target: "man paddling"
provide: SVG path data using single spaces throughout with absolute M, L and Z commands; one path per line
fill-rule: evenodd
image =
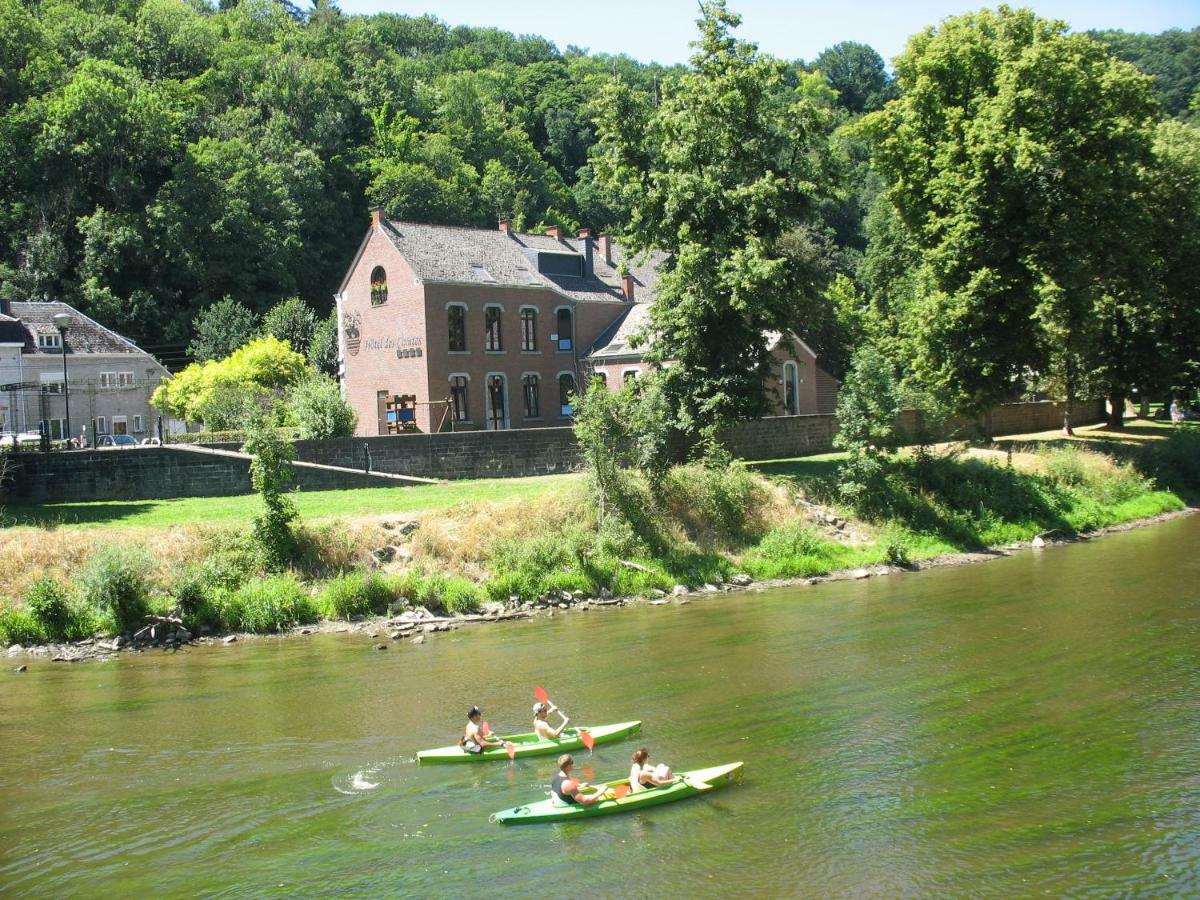
M 574 763 L 573 757 L 569 754 L 563 754 L 558 759 L 559 772 L 554 776 L 551 785 L 551 795 L 557 801 L 566 805 L 574 805 L 589 806 L 606 798 L 606 791 L 597 791 L 591 794 L 584 794 L 582 790 L 585 785 L 570 774 Z
M 466 752 L 476 754 L 481 753 L 486 749 L 504 746 L 503 742 L 497 739 L 495 735 L 490 733 L 485 733 L 482 720 L 482 710 L 477 706 L 472 705 L 467 712 L 468 723 L 465 728 L 464 734 L 459 743 L 461 748 Z
M 540 701 L 533 706 L 534 717 L 534 731 L 541 740 L 554 740 L 560 737 L 569 722 L 569 718 L 553 704 Z M 548 722 L 548 716 L 551 711 L 556 712 L 562 720 L 556 728 Z

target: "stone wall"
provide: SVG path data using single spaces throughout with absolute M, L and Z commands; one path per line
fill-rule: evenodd
M 832 440 L 837 430 L 836 417 L 831 415 L 804 415 L 798 416 L 771 417 L 743 423 L 721 434 L 721 443 L 736 457 L 747 460 L 778 459 L 829 452 L 833 449 Z
M 139 448 L 132 449 L 13 454 L 5 499 L 12 502 L 29 503 L 81 502 L 113 500 L 128 501 L 245 494 L 252 491 L 247 457 L 176 448 Z M 301 490 L 321 490 L 404 485 L 392 479 L 317 467 L 297 466 L 295 484 Z
M 570 427 L 488 431 L 347 438 L 319 441 L 299 441 L 295 443 L 296 459 L 327 465 L 362 468 L 365 461 L 365 448 L 369 448 L 372 470 L 428 478 L 518 477 L 566 472 L 580 468 L 580 454 Z

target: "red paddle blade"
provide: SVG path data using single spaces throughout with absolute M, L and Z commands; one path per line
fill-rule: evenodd
M 534 690 L 534 697 L 540 702 L 545 703 L 549 703 L 549 696 L 547 691 L 541 686 L 537 686 Z
M 590 751 L 594 750 L 595 743 L 594 739 L 588 731 L 581 729 L 579 733 L 579 736 L 584 746 Z
M 627 784 L 621 784 L 613 787 L 613 792 L 615 799 L 619 800 L 628 796 L 631 792 L 631 787 Z
M 515 745 L 511 742 L 505 742 L 504 746 L 509 759 L 511 760 L 515 760 Z

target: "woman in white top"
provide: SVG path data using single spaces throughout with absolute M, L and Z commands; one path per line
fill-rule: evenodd
M 533 706 L 534 717 L 534 731 L 541 740 L 553 740 L 559 738 L 570 720 L 561 711 L 547 703 L 539 702 Z M 548 714 L 552 711 L 557 712 L 561 720 L 556 729 L 548 721 Z
M 635 793 L 670 784 L 677 780 L 672 774 L 669 766 L 663 764 L 656 767 L 650 765 L 648 751 L 644 748 L 640 748 L 633 753 L 629 780 L 631 791 Z

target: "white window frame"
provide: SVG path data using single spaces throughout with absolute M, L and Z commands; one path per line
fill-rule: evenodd
M 574 393 L 579 394 L 579 386 L 578 377 L 575 372 L 567 370 L 560 370 L 555 377 L 555 391 L 558 396 L 559 408 L 559 417 L 563 419 L 568 419 L 573 418 L 573 406 L 569 404 L 563 404 L 561 401 L 561 390 L 560 381 L 563 375 L 570 376 L 574 385 Z M 564 409 L 568 411 L 563 412 Z
M 485 421 L 484 426 L 486 430 L 507 430 L 511 428 L 511 409 L 509 383 L 506 374 L 502 372 L 490 372 L 485 375 L 484 385 L 485 397 Z M 494 419 L 492 401 L 491 380 L 495 377 L 500 377 L 503 387 L 503 419 L 500 429 L 493 428 Z
M 144 433 L 144 428 L 143 417 L 139 414 L 133 415 L 133 433 L 137 434 Z
M 60 441 L 70 439 L 66 432 L 66 422 L 65 418 L 52 418 L 46 420 L 47 424 L 48 432 L 52 441 Z M 57 427 L 58 435 L 54 435 Z
M 447 331 L 447 353 L 453 355 L 466 355 L 470 353 L 470 345 L 468 325 L 469 304 L 461 301 L 450 301 L 445 304 Z M 460 350 L 455 350 L 449 349 L 449 340 L 450 336 L 449 321 L 449 312 L 452 307 L 460 307 L 463 311 L 463 327 L 464 349 Z
M 107 421 L 105 416 L 97 416 L 95 420 L 95 430 L 97 434 L 109 434 Z
M 60 395 L 64 394 L 64 383 L 62 374 L 55 372 L 43 372 L 39 374 L 40 389 L 42 393 L 54 395 Z
M 630 381 L 638 379 L 641 374 L 641 368 L 628 368 L 622 371 L 622 385 Z
M 542 383 L 541 374 L 535 371 L 526 371 L 521 374 L 522 414 L 523 421 L 544 421 L 544 399 L 541 392 Z M 525 415 L 526 404 L 525 401 L 525 378 L 532 376 L 536 379 L 537 389 L 537 400 L 538 398 L 537 410 L 538 414 L 534 416 Z
M 520 337 L 520 352 L 527 354 L 540 354 L 541 352 L 537 332 L 540 316 L 540 310 L 537 306 L 530 304 L 522 304 L 518 310 L 518 318 Z M 527 310 L 533 312 L 533 348 L 528 350 L 525 346 L 524 313 Z
M 447 381 L 450 403 L 450 417 L 452 422 L 456 424 L 473 424 L 471 417 L 471 412 L 469 406 L 471 377 L 469 373 L 463 372 L 450 372 L 447 377 Z M 464 411 L 467 417 L 464 419 L 454 419 L 454 402 L 452 390 L 453 380 L 459 377 L 465 378 L 467 385 L 467 401 L 464 405 Z
M 575 310 L 571 305 L 563 304 L 555 307 L 553 312 L 555 333 L 550 336 L 555 346 L 555 352 L 562 353 L 568 353 L 573 352 L 574 348 L 575 318 Z M 570 337 L 566 339 L 567 346 L 563 347 L 564 340 L 557 330 L 559 326 L 559 311 L 565 310 L 570 314 L 571 328 L 571 333 Z
M 133 387 L 135 383 L 135 372 L 120 372 L 118 374 L 117 387 Z
M 129 426 L 128 417 L 124 415 L 115 415 L 111 417 L 112 434 L 129 434 Z M 116 431 L 118 423 L 122 424 L 126 427 L 123 432 Z
M 63 347 L 62 337 L 61 333 L 37 333 L 37 346 L 39 350 L 57 350 L 61 351 Z
M 484 305 L 484 335 L 483 346 L 485 354 L 498 355 L 504 353 L 504 337 L 503 333 L 504 329 L 503 323 L 505 308 L 501 303 L 489 302 Z M 487 325 L 489 309 L 495 309 L 499 311 L 499 316 L 498 320 L 499 328 L 499 346 L 495 349 L 488 348 L 489 335 Z

